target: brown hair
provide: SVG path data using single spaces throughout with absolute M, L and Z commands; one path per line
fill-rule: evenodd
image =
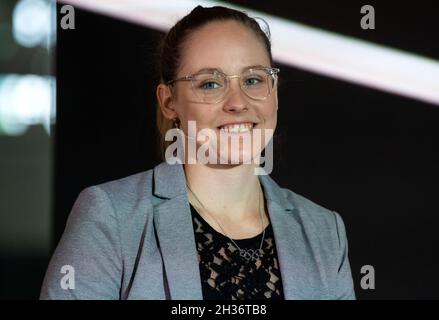
M 205 8 L 199 5 L 193 9 L 190 13 L 178 21 L 168 32 L 161 41 L 158 48 L 159 70 L 160 82 L 165 83 L 175 78 L 179 66 L 181 62 L 181 54 L 184 43 L 190 34 L 210 22 L 217 21 L 226 21 L 230 20 L 239 22 L 254 32 L 264 45 L 268 54 L 271 66 L 273 65 L 269 27 L 264 19 L 257 17 L 253 18 L 248 16 L 245 12 L 240 11 L 221 6 L 217 6 Z M 156 112 L 157 125 L 160 136 L 160 140 L 158 145 L 162 160 L 166 160 L 164 156 L 166 148 L 173 142 L 165 140 L 165 135 L 167 131 L 173 127 L 173 121 L 164 117 L 158 104 Z M 266 30 L 262 30 L 256 19 L 262 20 L 266 26 Z

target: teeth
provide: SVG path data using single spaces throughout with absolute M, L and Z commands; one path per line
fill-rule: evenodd
M 223 131 L 227 133 L 242 133 L 247 132 L 253 128 L 253 124 L 251 123 L 248 123 L 244 124 L 237 124 L 225 126 L 221 127 L 221 131 Z

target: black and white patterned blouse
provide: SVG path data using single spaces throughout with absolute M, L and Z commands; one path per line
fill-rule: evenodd
M 190 204 L 197 248 L 203 296 L 204 300 L 243 300 L 284 299 L 278 259 L 271 223 L 266 227 L 264 242 L 262 246 L 262 255 L 254 260 L 247 261 L 240 256 L 239 251 L 229 238 L 213 229 L 200 215 L 194 207 Z M 241 249 L 259 249 L 263 232 L 252 238 L 237 240 L 233 239 Z

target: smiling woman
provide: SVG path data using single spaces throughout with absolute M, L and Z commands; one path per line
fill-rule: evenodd
M 348 245 L 343 221 L 338 213 L 324 208 L 277 184 L 268 174 L 255 175 L 258 162 L 244 163 L 244 158 L 259 159 L 272 140 L 272 136 L 257 133 L 276 130 L 278 108 L 277 75 L 280 70 L 273 66 L 269 28 L 264 31 L 256 20 L 245 13 L 220 6 L 208 8 L 198 6 L 169 30 L 160 47 L 160 82 L 157 86 L 157 123 L 161 136 L 162 155 L 172 142 L 165 139 L 170 129 L 179 129 L 183 137 L 183 150 L 192 142 L 199 151 L 203 146 L 199 140 L 190 138 L 203 130 L 210 130 L 215 133 L 207 142 L 221 159 L 220 163 L 201 163 L 184 152 L 182 162 L 170 164 L 165 156 L 162 163 L 150 170 L 121 179 L 90 187 L 82 191 L 74 205 L 65 230 L 49 265 L 41 293 L 42 299 L 215 299 L 238 300 L 265 299 L 355 299 L 348 254 Z M 252 149 L 241 143 L 233 145 L 218 143 L 219 136 L 243 138 L 245 133 L 251 133 Z M 67 264 L 75 271 L 74 287 L 61 288 L 62 269 Z M 229 161 L 237 154 L 238 162 Z M 192 122 L 197 123 L 194 130 L 189 126 Z

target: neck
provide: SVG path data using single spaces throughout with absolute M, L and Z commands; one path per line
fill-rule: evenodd
M 211 166 L 199 164 L 185 164 L 184 167 L 187 183 L 196 197 L 207 210 L 216 216 L 221 216 L 227 219 L 228 218 L 238 219 L 259 214 L 259 197 L 261 196 L 260 189 L 261 188 L 258 176 L 254 174 L 255 165 L 217 166 Z M 194 200 L 188 191 L 190 203 Z

